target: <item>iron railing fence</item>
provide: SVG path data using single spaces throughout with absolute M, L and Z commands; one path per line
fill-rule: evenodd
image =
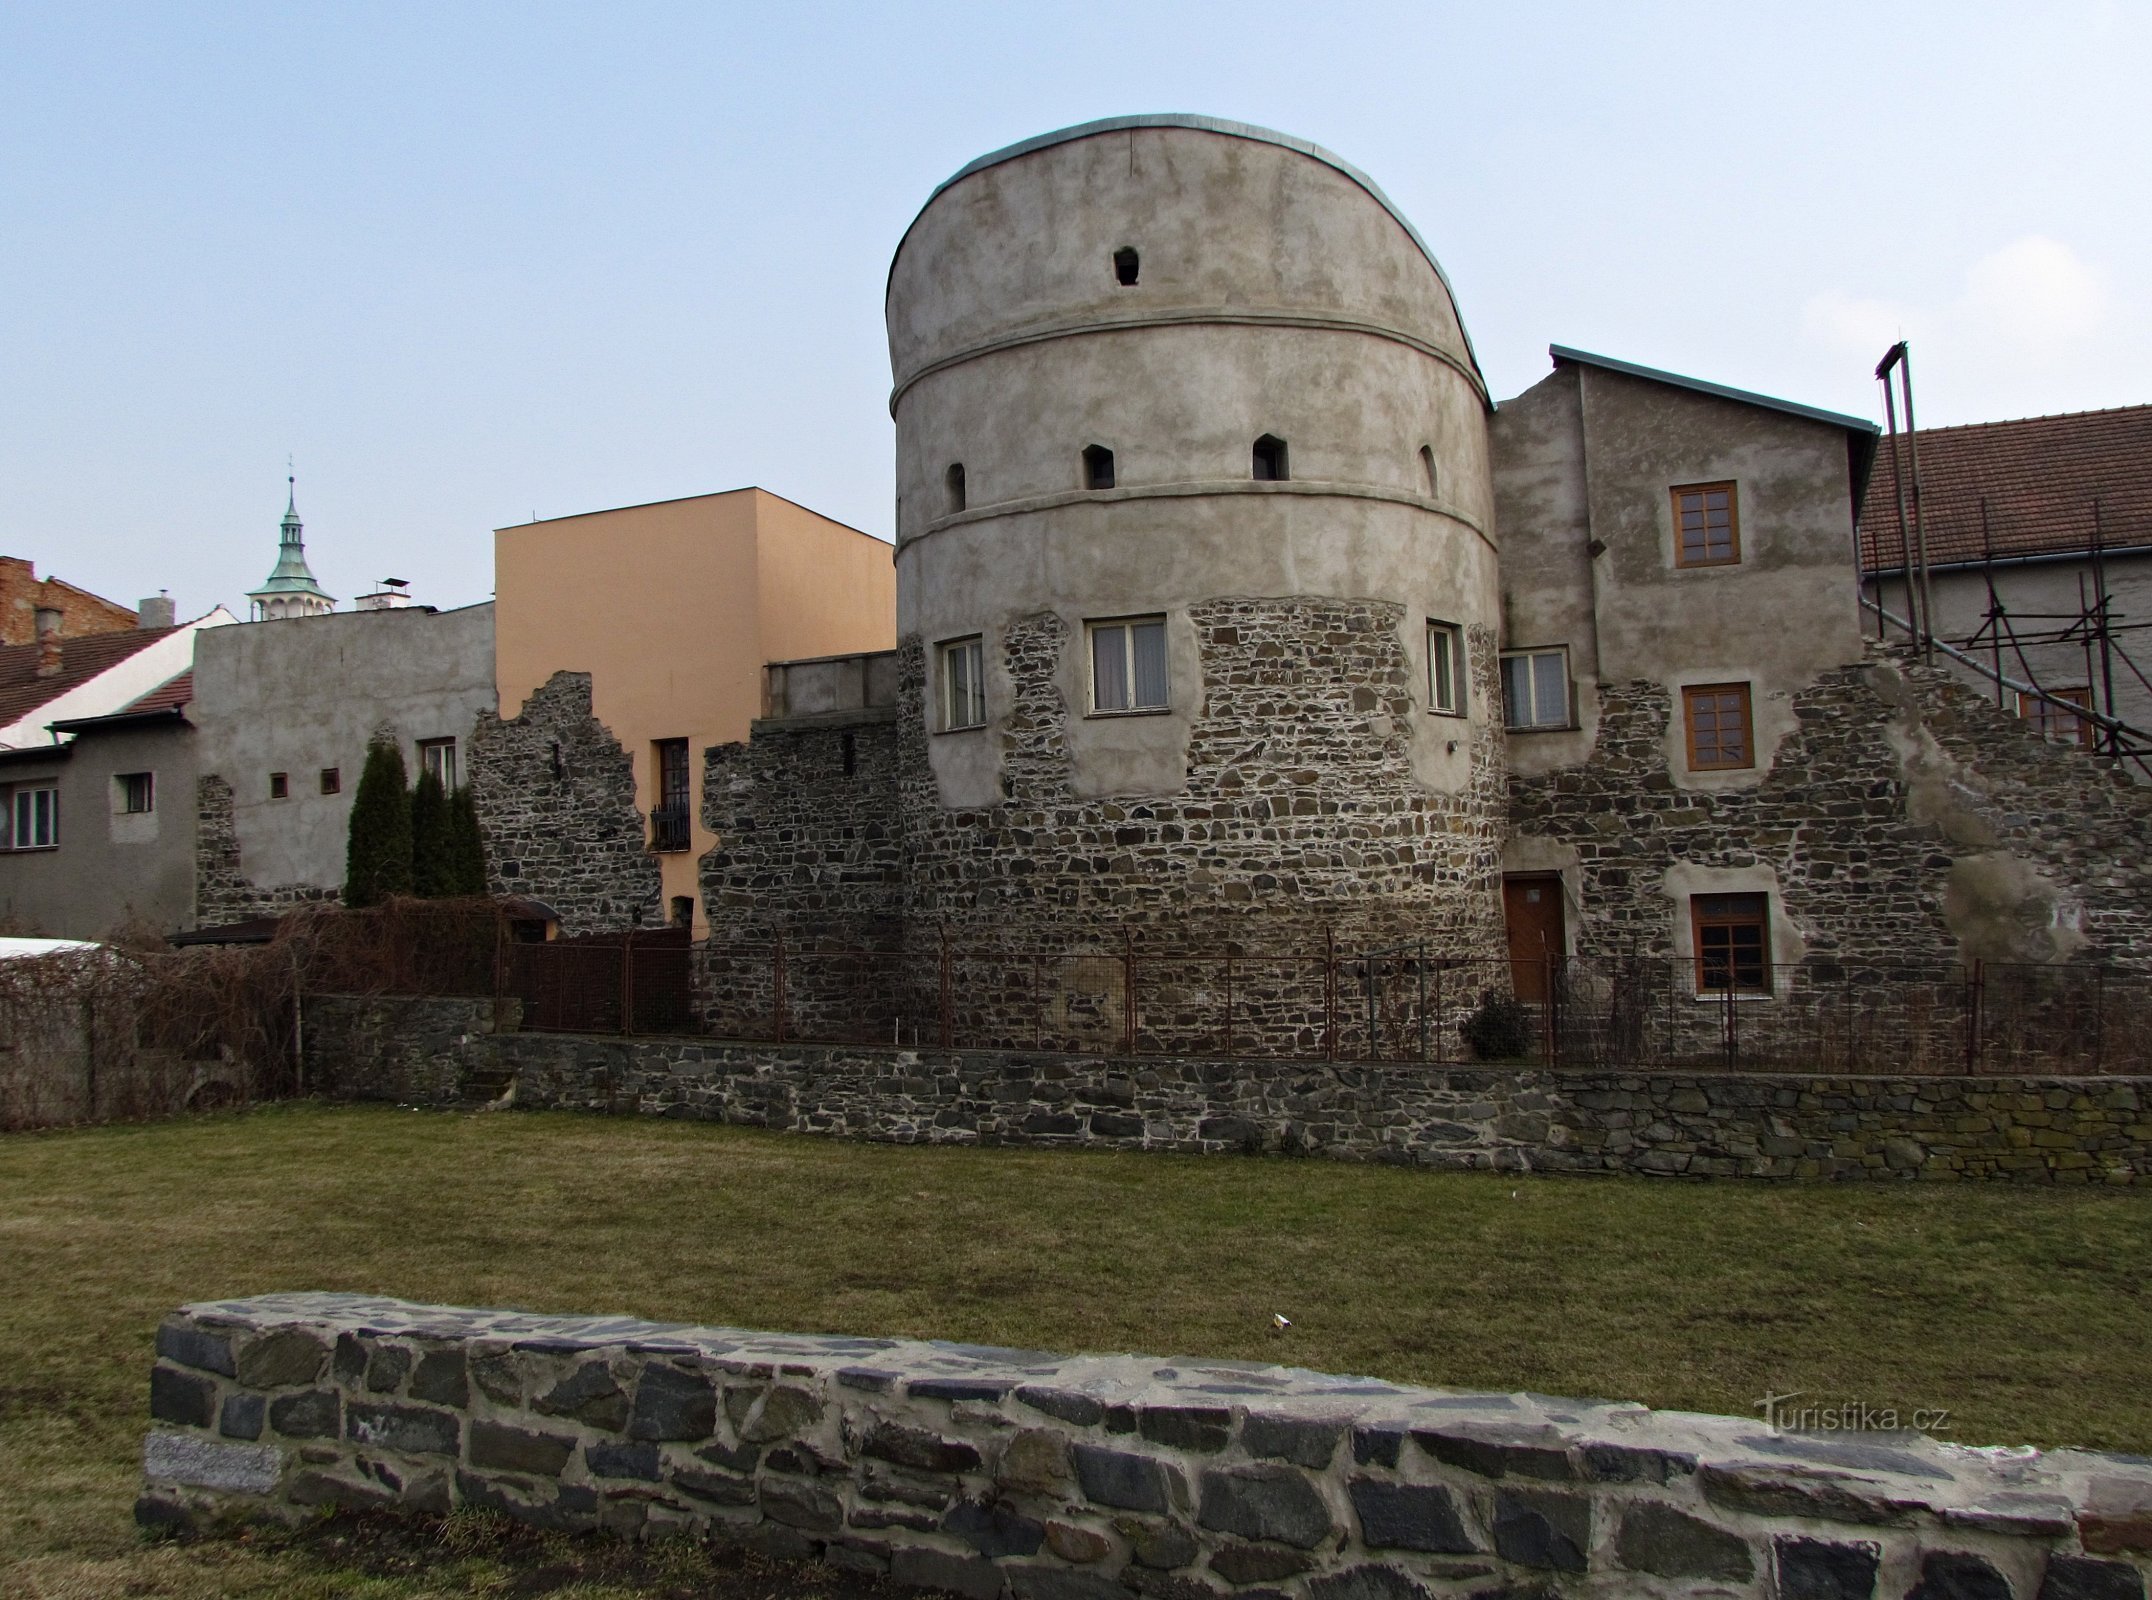
M 696 1031 L 697 1021 L 693 997 L 694 954 L 689 929 L 677 927 L 586 935 L 534 943 L 504 943 L 500 973 L 502 996 L 520 1002 L 520 1026 L 527 1030 L 596 1033 L 672 1033 Z
M 1036 1050 L 1099 1056 L 1181 1056 L 1465 1065 L 1506 1062 L 1572 1069 L 1939 1075 L 2080 1075 L 2152 1073 L 2152 979 L 2103 967 L 1810 961 L 1729 975 L 1682 957 L 1632 956 L 1520 961 L 1454 958 L 1414 944 L 1377 950 L 1188 951 L 1129 942 L 1117 950 L 972 949 L 944 941 L 901 950 L 806 942 L 712 943 L 698 951 L 701 1031 L 728 1038 L 781 1042 Z

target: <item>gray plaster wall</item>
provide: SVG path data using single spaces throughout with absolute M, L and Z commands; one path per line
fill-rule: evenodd
M 2067 626 L 2088 603 L 2094 588 L 2089 557 L 2056 562 L 1994 568 L 1994 592 L 2017 634 L 2053 633 Z M 1988 580 L 1979 570 L 1934 572 L 1931 581 L 1939 635 L 1993 666 L 1993 629 L 1972 643 L 1985 624 L 1990 603 Z M 2096 649 L 2089 664 L 2082 641 L 2012 646 L 2005 637 L 2000 669 L 2007 676 L 2049 689 L 2093 685 L 2095 706 L 2106 707 L 2102 671 Z M 2134 727 L 2152 732 L 2152 692 L 2136 671 L 2152 676 L 2152 633 L 2122 633 L 2117 640 L 2135 661 L 2136 672 L 2116 653 L 2111 659 L 2114 714 Z M 2152 556 L 2111 558 L 2106 562 L 2112 621 L 2124 627 L 2152 622 Z M 1892 575 L 1881 582 L 1882 603 L 1896 615 L 1906 615 L 1903 582 Z M 1971 687 L 1993 699 L 1994 681 L 1970 668 L 1951 663 L 1951 670 Z M 2015 694 L 2007 694 L 2006 709 L 2016 711 Z M 1871 579 L 1867 590 L 1873 598 L 1878 586 Z
M 71 938 L 102 938 L 123 923 L 139 921 L 167 933 L 194 927 L 195 783 L 198 733 L 184 722 L 80 733 L 62 753 L 0 764 L 0 786 L 55 784 L 58 790 L 59 842 L 55 849 L 0 853 L 0 916 L 18 933 Z M 146 815 L 122 812 L 118 775 L 145 771 L 153 774 L 153 807 Z
M 205 632 L 196 645 L 194 715 L 200 727 L 200 771 L 229 785 L 232 841 L 238 855 L 234 885 L 220 892 L 216 913 L 241 916 L 315 892 L 337 892 L 343 883 L 349 813 L 371 736 L 385 727 L 398 738 L 413 782 L 419 770 L 418 741 L 439 738 L 457 740 L 459 769 L 467 783 L 470 743 L 478 715 L 494 707 L 494 607 L 487 603 L 444 612 L 412 608 L 249 623 Z M 320 793 L 320 772 L 334 766 L 340 774 L 340 793 Z M 270 798 L 270 773 L 288 773 L 289 797 Z
M 1512 733 L 1510 768 L 1524 777 L 1577 765 L 1594 749 L 1602 687 L 1640 681 L 1658 685 L 1678 703 L 1683 686 L 1745 681 L 1751 685 L 1757 765 L 1740 772 L 1691 773 L 1677 726 L 1667 728 L 1667 770 L 1676 787 L 1704 791 L 1752 787 L 1768 776 L 1776 748 L 1794 729 L 1793 698 L 1827 671 L 1862 659 L 1852 548 L 1852 487 L 1845 429 L 1768 408 L 1598 368 L 1566 363 L 1532 390 L 1501 407 L 1492 426 L 1500 495 L 1496 521 L 1504 549 L 1505 647 L 1569 644 L 1578 726 L 1573 732 Z M 1741 560 L 1729 566 L 1678 568 L 1671 492 L 1676 486 L 1726 480 L 1736 483 Z

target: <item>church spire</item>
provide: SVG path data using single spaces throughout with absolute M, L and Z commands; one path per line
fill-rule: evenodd
M 324 614 L 332 611 L 336 600 L 320 588 L 308 565 L 303 546 L 303 525 L 296 509 L 295 475 L 288 475 L 287 509 L 280 524 L 279 550 L 276 565 L 262 587 L 250 593 L 253 621 Z

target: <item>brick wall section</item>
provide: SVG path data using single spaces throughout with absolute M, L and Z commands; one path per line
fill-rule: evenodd
M 1510 784 L 1510 817 L 1515 830 L 1573 844 L 1580 862 L 1578 952 L 1585 955 L 1685 954 L 1686 928 L 1662 890 L 1666 870 L 1678 861 L 1713 867 L 1773 866 L 1785 911 L 1804 932 L 1811 960 L 1942 965 L 1967 954 L 1950 913 L 1953 871 L 1974 858 L 2016 857 L 2050 878 L 2088 941 L 2075 957 L 2143 972 L 2152 957 L 2152 796 L 2105 763 L 2045 740 L 1938 669 L 1918 669 L 1898 650 L 1876 649 L 1867 662 L 1828 673 L 1795 698 L 1798 729 L 1780 745 L 1769 773 L 1752 789 L 1706 793 L 1675 788 L 1666 772 L 1665 733 L 1676 710 L 1665 687 L 1642 681 L 1603 687 L 1600 736 L 1586 765 Z
M 195 887 L 197 925 L 205 927 L 280 915 L 302 905 L 340 902 L 340 890 L 305 884 L 257 885 L 245 878 L 236 833 L 234 792 L 227 779 L 213 774 L 198 778 Z
M 590 674 L 562 671 L 532 693 L 514 719 L 481 710 L 471 743 L 469 780 L 482 829 L 493 893 L 536 896 L 559 912 L 563 934 L 658 925 L 661 890 L 660 865 L 647 848 L 647 826 L 637 804 L 633 760 L 592 712 Z
M 56 609 L 62 613 L 61 636 L 65 638 L 129 630 L 138 626 L 137 612 L 55 578 L 37 579 L 32 562 L 21 558 L 0 556 L 0 646 L 36 643 L 35 612 L 41 608 Z
M 2003 1181 L 2041 1184 L 2152 1183 L 2152 1080 L 1665 1074 L 1054 1055 L 1050 1053 L 729 1044 L 697 1039 L 615 1039 L 490 1031 L 490 1002 L 356 1000 L 314 995 L 307 1007 L 309 1078 L 334 1095 L 440 1104 L 489 1097 L 513 1078 L 517 1105 L 710 1120 L 900 1143 L 1031 1144 L 1204 1154 L 1272 1152 L 1435 1168 L 1753 1179 Z
M 1751 1420 L 1651 1411 L 1641 1405 L 1421 1389 L 1258 1363 L 1044 1352 L 448 1308 L 349 1295 L 287 1294 L 183 1307 L 159 1328 L 138 1521 L 156 1528 L 213 1526 L 229 1518 L 298 1523 L 331 1506 L 437 1515 L 468 1506 L 548 1529 L 705 1538 L 838 1565 L 980 1600 L 1121 1600 L 1247 1592 L 1321 1600 L 1429 1600 L 1440 1595 L 1978 1596 L 1983 1600 L 2141 1600 L 2152 1537 L 2152 1463 L 2072 1450 L 1993 1459 L 1907 1436 L 1772 1433 Z

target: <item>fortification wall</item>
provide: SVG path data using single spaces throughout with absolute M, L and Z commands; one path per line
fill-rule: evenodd
M 491 711 L 480 712 L 471 745 L 469 781 L 484 840 L 492 893 L 538 897 L 558 912 L 565 935 L 659 924 L 662 891 L 659 864 L 647 848 L 648 826 L 637 804 L 633 758 L 592 711 L 590 674 L 561 671 L 526 698 L 517 716 L 503 719 Z
M 439 1104 L 490 1097 L 513 1078 L 518 1106 L 690 1118 L 894 1142 L 1020 1144 L 1213 1154 L 1268 1152 L 1446 1168 L 1716 1178 L 2134 1184 L 2152 1180 L 2152 1080 L 1664 1074 L 1058 1055 L 1053 1053 L 732 1044 L 693 1039 L 615 1039 L 493 1031 L 491 1001 L 418 1001 L 404 1018 L 397 1001 L 319 996 L 308 999 L 309 1080 L 333 1096 Z
M 683 1532 L 876 1573 L 982 1600 L 1093 1600 L 1256 1593 L 1319 1600 L 1414 1600 L 1439 1595 L 1983 1596 L 1991 1600 L 2141 1600 L 2152 1541 L 2152 1464 L 2077 1451 L 1992 1455 L 1907 1436 L 1781 1433 L 1749 1420 L 1652 1411 L 1639 1405 L 1421 1389 L 1252 1363 L 1043 1352 L 458 1309 L 344 1295 L 291 1294 L 184 1307 L 159 1329 L 139 1521 L 160 1528 L 234 1516 L 294 1522 L 332 1505 L 440 1515 L 462 1505 L 545 1527 L 644 1536 Z

